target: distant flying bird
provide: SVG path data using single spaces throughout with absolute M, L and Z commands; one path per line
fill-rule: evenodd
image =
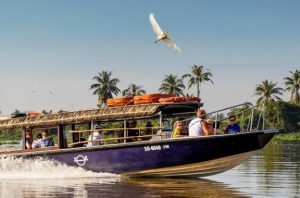
M 152 25 L 154 31 L 157 35 L 157 37 L 155 43 L 161 40 L 162 40 L 167 44 L 174 49 L 180 51 L 181 53 L 181 51 L 173 41 L 168 38 L 168 34 L 171 34 L 168 32 L 163 32 L 162 30 L 156 21 L 154 17 L 154 15 L 152 12 L 149 17 L 151 25 Z

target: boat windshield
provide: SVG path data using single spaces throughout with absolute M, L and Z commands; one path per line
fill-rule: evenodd
M 163 123 L 164 129 L 162 130 L 167 131 L 172 131 L 173 129 L 171 122 L 168 120 L 163 120 Z

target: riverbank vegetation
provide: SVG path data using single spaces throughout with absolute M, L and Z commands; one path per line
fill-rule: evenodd
M 294 132 L 290 133 L 284 133 L 276 134 L 272 139 L 270 143 L 279 143 L 283 141 L 299 141 L 300 143 L 300 132 Z

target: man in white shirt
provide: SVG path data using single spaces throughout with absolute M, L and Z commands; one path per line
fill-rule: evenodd
M 91 133 L 91 134 L 88 139 L 89 141 L 91 140 L 95 140 L 102 139 L 102 126 L 100 125 L 95 125 L 94 129 L 96 130 L 92 132 Z M 87 147 L 101 145 L 105 144 L 104 143 L 104 141 L 102 140 L 100 141 L 98 141 L 88 142 Z
M 198 110 L 197 113 L 197 117 L 192 120 L 189 125 L 189 136 L 202 136 L 213 135 L 213 132 L 210 131 L 206 121 L 204 120 L 206 117 L 206 112 L 203 110 Z

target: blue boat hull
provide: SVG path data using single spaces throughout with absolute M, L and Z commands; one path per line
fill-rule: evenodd
M 55 150 L 27 155 L 36 157 L 40 156 L 55 160 L 73 166 L 81 167 L 85 169 L 97 172 L 104 172 L 120 174 L 127 176 L 144 177 L 174 177 L 178 176 L 185 177 L 196 177 L 216 174 L 230 169 L 243 162 L 265 146 L 275 133 L 260 131 L 246 133 L 227 135 L 208 136 L 204 137 L 167 139 L 158 141 L 148 141 L 89 147 Z

